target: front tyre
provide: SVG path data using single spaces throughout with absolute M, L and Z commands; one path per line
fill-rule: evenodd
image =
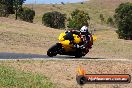
M 50 48 L 49 49 L 47 52 L 47 54 L 50 58 L 51 57 L 55 56 L 60 53 L 61 45 L 58 43 L 57 43 Z
M 47 55 L 50 57 L 56 56 L 57 54 L 51 51 L 47 51 Z
M 58 53 L 58 44 L 53 45 L 50 49 L 49 47 L 49 50 L 47 51 L 47 55 L 50 57 L 56 56 Z

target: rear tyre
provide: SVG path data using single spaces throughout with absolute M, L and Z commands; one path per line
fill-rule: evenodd
M 75 58 L 81 58 L 83 56 L 81 55 L 75 55 Z
M 75 58 L 81 58 L 82 57 L 82 53 L 80 49 L 78 49 L 75 54 Z

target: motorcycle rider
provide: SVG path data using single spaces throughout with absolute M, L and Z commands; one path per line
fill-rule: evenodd
M 76 48 L 81 48 L 79 47 L 84 48 L 88 46 L 90 48 L 92 48 L 93 43 L 91 42 L 92 38 L 92 35 L 89 33 L 88 28 L 87 26 L 83 26 L 80 30 L 81 31 L 76 30 L 72 30 L 74 29 L 64 32 L 67 33 L 67 36 L 65 36 L 66 41 L 67 39 L 70 40 L 70 44 L 74 44 L 75 49 Z M 79 45 L 74 43 L 74 41 L 73 43 L 74 39 L 72 35 L 75 34 L 79 35 L 79 36 L 82 40 L 82 44 Z
M 65 32 L 67 35 L 63 38 L 66 40 L 70 40 L 70 44 L 75 44 L 74 41 L 73 33 L 74 34 L 79 35 L 81 33 L 79 31 L 72 29 L 70 30 Z
M 88 45 L 88 48 L 92 48 L 93 43 L 92 40 L 92 35 L 89 33 L 88 28 L 87 26 L 83 26 L 80 30 L 80 32 L 81 36 L 80 36 L 83 42 L 81 46 L 81 47 L 86 48 Z

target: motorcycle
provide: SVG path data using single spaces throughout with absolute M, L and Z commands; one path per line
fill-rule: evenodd
M 83 41 L 82 41 L 81 37 L 77 34 L 75 34 L 63 32 L 63 33 L 60 34 L 58 40 L 60 41 L 48 49 L 47 54 L 50 58 L 51 57 L 58 55 L 56 54 L 65 55 L 75 56 L 77 58 L 81 58 L 81 57 L 86 55 L 89 51 L 90 47 L 89 49 L 89 45 L 86 47 L 81 46 Z M 91 39 L 90 43 L 93 44 L 93 40 L 94 42 L 96 40 L 96 36 L 95 35 L 91 35 Z M 79 45 L 81 47 L 76 48 L 78 47 L 75 47 L 75 45 Z

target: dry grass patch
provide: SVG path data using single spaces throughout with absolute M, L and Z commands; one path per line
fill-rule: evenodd
M 56 40 L 57 42 L 57 38 L 61 31 L 61 30 L 49 28 L 38 24 L 33 24 L 25 22 L 19 21 L 14 20 L 6 18 L 0 18 L 0 49 L 1 47 L 0 51 L 3 52 L 18 52 L 23 53 L 21 52 L 26 53 L 39 53 L 43 54 L 46 48 L 47 51 L 47 47 L 52 45 Z
M 96 40 L 93 46 L 93 47 L 88 55 L 88 56 L 101 58 L 114 58 L 118 59 L 116 58 L 120 59 L 132 59 L 131 56 L 132 58 L 132 54 L 131 51 L 132 53 L 132 48 L 131 44 L 132 46 L 132 41 L 130 40 L 128 40 L 118 39 L 118 36 L 115 31 L 109 28 L 105 30 L 102 30 L 95 32 L 95 35 L 97 35 L 97 42 Z
M 33 24 L 21 21 L 18 21 L 6 18 L 0 18 L 0 52 L 11 52 L 22 53 L 41 54 L 46 54 L 46 52 L 51 46 L 57 42 L 58 42 L 58 37 L 61 32 L 64 32 L 64 30 L 61 30 L 49 28 L 42 25 L 37 24 Z M 132 41 L 128 40 L 126 40 L 118 39 L 118 37 L 115 31 L 114 32 L 115 29 L 108 27 L 100 25 L 95 25 L 95 27 L 97 31 L 95 31 L 95 35 L 97 36 L 97 41 L 95 41 L 93 47 L 87 55 L 88 57 L 103 58 L 114 58 L 119 59 L 123 58 L 127 59 L 131 59 L 132 55 Z

